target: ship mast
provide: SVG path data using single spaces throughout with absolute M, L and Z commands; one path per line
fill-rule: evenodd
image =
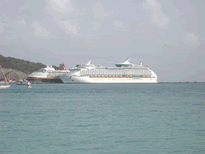
M 2 73 L 3 73 L 4 77 L 4 79 L 6 79 L 6 83 L 9 84 L 7 82 L 7 78 L 5 76 L 5 75 L 1 66 L 2 65 L 0 65 Z

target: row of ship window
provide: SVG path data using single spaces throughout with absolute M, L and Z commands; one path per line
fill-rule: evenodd
M 91 75 L 88 77 L 93 78 L 129 78 L 138 77 L 145 78 L 149 78 L 152 76 L 148 75 Z
M 149 75 L 152 73 L 149 71 L 136 71 L 130 72 L 132 71 L 120 72 L 121 71 L 117 72 L 119 71 L 113 72 L 115 71 L 111 72 L 113 71 L 104 71 L 106 72 L 101 71 L 103 72 L 99 71 L 92 72 L 90 71 L 91 72 L 87 71 L 83 71 L 79 73 L 82 75 L 87 74 L 92 75 L 96 74 L 101 75 L 113 75 L 111 74 L 115 75 L 113 74 L 118 75 L 127 75 L 125 74 L 134 75 L 147 75 L 145 74 Z

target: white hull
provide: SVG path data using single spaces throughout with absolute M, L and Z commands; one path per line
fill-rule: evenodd
M 11 87 L 9 86 L 11 85 L 0 85 L 0 89 L 7 88 Z
M 131 59 L 127 59 L 122 63 L 114 64 L 118 67 L 104 67 L 100 65 L 97 66 L 99 67 L 95 67 L 95 65 L 89 63 L 92 61 L 90 61 L 86 64 L 78 64 L 70 70 L 70 73 L 66 75 L 59 75 L 58 77 L 65 83 L 157 83 L 157 76 L 151 69 L 146 66 L 143 66 L 141 62 L 140 65 L 131 64 L 129 61 Z
M 78 83 L 157 83 L 157 79 L 155 78 L 92 78 L 88 76 L 72 76 L 72 77 L 67 75 L 63 75 L 58 77 L 65 83 L 71 83 L 69 84 Z

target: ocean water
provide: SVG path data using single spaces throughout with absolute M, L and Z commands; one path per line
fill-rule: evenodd
M 0 153 L 3 154 L 59 154 L 99 154 L 103 153 L 110 154 L 205 154 L 205 83 L 165 83 L 163 84 L 40 84 L 32 85 L 32 89 L 25 86 L 13 85 L 7 89 L 0 89 Z

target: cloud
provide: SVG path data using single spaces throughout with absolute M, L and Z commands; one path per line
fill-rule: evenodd
M 91 30 L 96 30 L 100 28 L 101 24 L 101 23 L 97 21 L 92 21 L 94 22 L 90 23 L 94 25 L 93 29 L 92 27 Z
M 117 27 L 122 27 L 122 23 L 119 21 L 115 21 L 114 25 Z
M 49 3 L 50 5 L 54 11 L 59 12 L 63 14 L 68 14 L 66 13 L 70 12 L 74 10 L 72 4 L 71 5 L 71 0 L 52 0 L 48 1 L 51 3 Z
M 23 20 L 19 20 L 15 21 L 16 25 L 19 26 L 17 25 L 22 25 L 22 24 L 26 25 L 26 22 Z
M 17 17 L 18 21 L 16 21 L 20 24 L 26 24 L 26 23 L 23 16 L 17 15 Z
M 21 38 L 21 39 L 25 36 L 31 35 L 30 36 L 34 35 L 33 30 L 33 26 L 32 28 L 31 23 L 27 24 L 26 23 L 22 18 L 20 20 L 18 17 L 13 19 L 9 17 L 5 16 L 0 16 L 0 32 L 5 32 L 3 33 L 6 34 L 1 36 L 4 37 L 5 40 L 10 39 L 12 40 Z M 3 28 L 1 24 L 1 23 L 3 23 Z
M 38 36 L 48 36 L 50 33 L 47 29 L 42 26 L 41 25 L 38 21 L 33 21 L 31 25 L 34 30 L 35 35 Z
M 72 34 L 76 34 L 77 33 L 77 29 L 75 25 L 73 25 L 71 21 L 61 21 L 61 23 L 60 21 L 58 25 L 62 28 L 60 29 L 64 30 L 66 32 L 72 32 Z
M 1 20 L 0 23 L 0 33 L 2 33 L 4 31 L 3 26 L 3 24 Z
M 114 14 L 113 13 L 112 11 L 106 12 L 103 7 L 103 5 L 99 2 L 97 3 L 95 3 L 92 7 L 94 15 L 94 18 L 98 18 L 102 19 L 110 15 L 110 14 Z
M 24 24 L 25 24 L 27 23 L 23 20 L 20 21 Z
M 198 40 L 196 36 L 197 35 L 195 35 L 192 33 L 186 32 L 186 40 L 189 42 L 195 43 L 199 41 Z
M 185 39 L 187 41 L 186 44 L 190 45 L 188 46 L 198 47 L 200 44 L 197 37 L 194 33 L 186 32 Z
M 71 18 L 75 18 L 80 15 L 82 15 L 86 13 L 86 9 L 78 9 L 75 3 L 73 1 L 71 4 L 71 0 L 47 0 L 47 4 L 46 9 L 47 10 L 49 14 L 53 16 L 55 20 L 62 19 Z
M 156 24 L 162 28 L 165 29 L 167 29 L 169 24 L 169 17 L 165 14 L 163 13 L 161 5 L 158 1 L 157 3 L 157 0 L 146 0 L 143 4 L 143 8 L 146 9 L 150 9 L 152 10 L 151 21 L 152 22 Z
M 79 34 L 80 26 L 77 25 L 79 24 L 78 20 L 80 20 L 79 17 L 79 15 L 81 15 L 85 14 L 85 9 L 83 13 L 80 9 L 79 10 L 73 1 L 71 4 L 71 0 L 47 0 L 48 3 L 47 4 L 46 8 L 49 13 L 53 18 L 56 24 L 57 25 L 65 32 L 73 35 L 74 34 Z

